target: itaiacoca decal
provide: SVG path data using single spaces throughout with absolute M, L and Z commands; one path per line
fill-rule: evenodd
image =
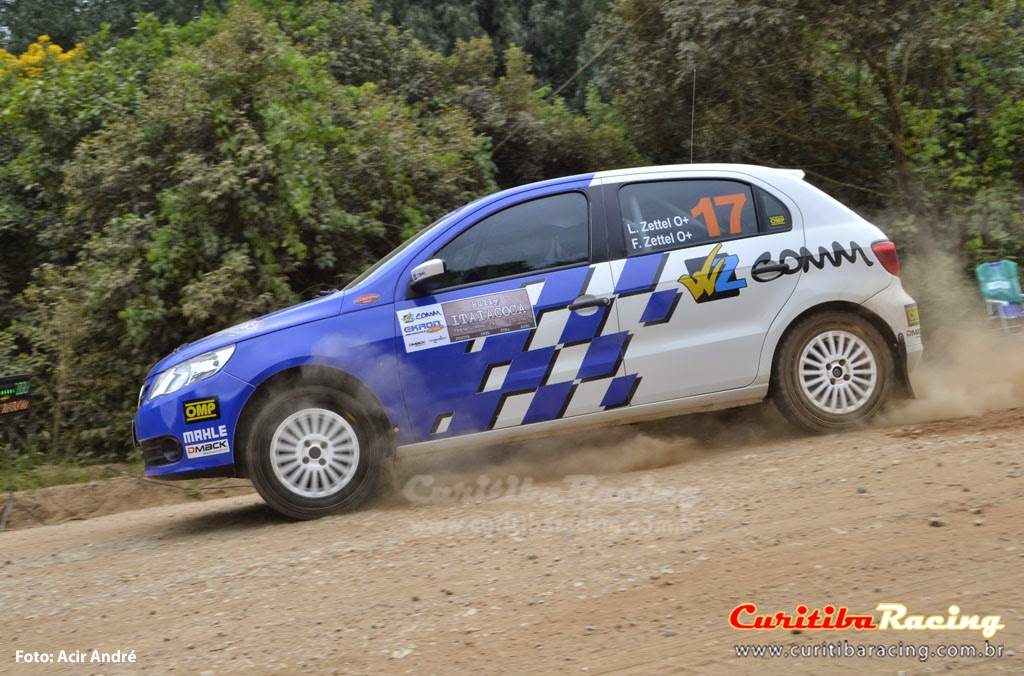
M 786 249 L 779 254 L 777 263 L 773 262 L 772 252 L 764 252 L 756 259 L 751 269 L 750 275 L 755 281 L 760 283 L 773 281 L 785 275 L 790 275 L 808 271 L 812 266 L 820 271 L 828 263 L 834 268 L 840 267 L 844 261 L 855 264 L 859 256 L 868 268 L 874 265 L 859 244 L 851 241 L 848 250 L 838 242 L 834 240 L 831 250 L 823 246 L 819 246 L 817 256 L 804 246 L 797 251 Z
M 689 292 L 697 303 L 707 302 L 740 295 L 740 290 L 747 286 L 746 280 L 735 275 L 740 260 L 737 255 L 719 254 L 722 245 L 718 243 L 705 258 L 689 259 L 685 261 L 689 274 L 681 276 L 678 280 Z
M 491 294 L 460 300 L 447 302 L 442 305 L 452 343 L 492 335 L 536 328 L 536 318 L 526 289 L 516 289 L 510 291 Z
M 491 335 L 535 328 L 537 320 L 526 289 L 515 289 L 491 294 L 402 310 L 396 313 L 406 351 L 412 352 Z
M 184 401 L 182 405 L 185 423 L 192 424 L 220 419 L 220 406 L 218 397 L 208 397 L 208 398 Z
M 729 616 L 729 623 L 733 628 L 743 630 L 840 630 L 853 629 L 857 630 L 964 631 L 978 631 L 986 638 L 991 638 L 999 631 L 1005 628 L 999 615 L 974 615 L 963 613 L 958 605 L 950 605 L 946 615 L 908 614 L 907 606 L 900 603 L 879 603 L 875 609 L 880 615 L 854 613 L 846 606 L 827 605 L 822 608 L 809 609 L 807 605 L 797 605 L 793 614 L 784 611 L 772 612 L 760 612 L 755 604 L 747 603 L 734 607 Z
M 230 452 L 227 429 L 227 425 L 219 425 L 189 430 L 182 433 L 182 440 L 185 445 L 185 451 L 188 459 L 226 453 Z

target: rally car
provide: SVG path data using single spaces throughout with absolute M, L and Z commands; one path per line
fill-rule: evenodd
M 230 475 L 248 477 L 271 507 L 292 518 L 313 518 L 355 506 L 372 494 L 385 463 L 396 453 L 477 447 L 559 432 L 760 402 L 770 396 L 792 424 L 812 432 L 838 431 L 864 424 L 892 397 L 912 396 L 909 374 L 923 354 L 917 306 L 901 285 L 898 253 L 882 231 L 804 180 L 803 171 L 742 165 L 710 164 L 625 169 L 550 180 L 492 194 L 453 211 L 379 261 L 341 291 L 227 329 L 181 348 L 152 368 L 141 391 L 133 430 L 145 458 L 147 476 L 167 478 Z

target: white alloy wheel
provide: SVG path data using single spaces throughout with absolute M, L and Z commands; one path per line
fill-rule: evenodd
M 266 502 L 279 513 L 295 519 L 312 519 L 357 507 L 371 495 L 378 485 L 383 464 L 390 454 L 388 428 L 365 402 L 328 384 L 300 383 L 290 387 L 279 386 L 256 401 L 257 409 L 248 433 L 245 451 L 246 475 Z
M 350 482 L 358 465 L 360 449 L 358 438 L 353 428 L 345 418 L 333 411 L 321 408 L 309 408 L 293 413 L 279 424 L 271 441 L 270 452 L 271 466 L 276 477 L 295 494 L 307 498 L 322 498 L 338 492 Z
M 799 358 L 799 375 L 802 392 L 819 409 L 832 415 L 842 415 L 854 412 L 868 403 L 878 384 L 878 366 L 870 346 L 855 334 L 842 330 L 834 330 L 819 334 L 806 345 Z
M 854 313 L 838 311 L 824 311 L 806 317 L 792 327 L 784 337 L 773 362 L 771 386 L 771 395 L 778 409 L 793 424 L 809 432 L 820 433 L 842 431 L 862 425 L 878 413 L 888 400 L 893 387 L 895 369 L 894 350 L 887 345 L 885 335 L 867 319 Z

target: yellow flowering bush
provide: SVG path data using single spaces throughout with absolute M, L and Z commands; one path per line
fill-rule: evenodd
M 33 78 L 38 77 L 51 65 L 71 62 L 79 58 L 84 52 L 83 45 L 78 45 L 73 49 L 66 51 L 59 45 L 52 42 L 49 36 L 41 35 L 35 42 L 31 44 L 23 54 L 16 56 L 0 48 L 0 77 L 13 73 L 23 78 Z

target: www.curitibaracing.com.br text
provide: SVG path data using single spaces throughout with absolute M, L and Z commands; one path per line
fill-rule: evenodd
M 1004 654 L 1004 645 L 994 645 L 985 640 L 983 645 L 971 644 L 937 644 L 933 646 L 925 644 L 911 644 L 902 642 L 889 644 L 860 644 L 843 641 L 826 641 L 810 644 L 786 644 L 780 643 L 758 644 L 741 644 L 733 646 L 736 658 L 773 659 L 826 658 L 841 659 L 887 659 L 910 658 L 925 662 L 931 658 L 941 659 L 960 658 L 1002 658 Z

